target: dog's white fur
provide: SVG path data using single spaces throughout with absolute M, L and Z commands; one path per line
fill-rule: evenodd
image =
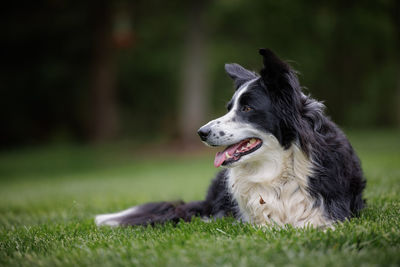
M 242 220 L 259 225 L 270 224 L 276 224 L 282 226 L 289 223 L 295 227 L 303 227 L 309 225 L 330 225 L 332 222 L 323 215 L 322 201 L 318 206 L 314 206 L 315 201 L 311 197 L 307 191 L 307 177 L 311 171 L 311 166 L 310 161 L 298 147 L 297 145 L 293 145 L 285 151 L 274 137 L 270 137 L 270 142 L 265 145 L 265 138 L 262 149 L 268 150 L 268 153 L 258 154 L 257 159 L 253 157 L 251 161 L 229 169 L 228 182 L 231 192 L 238 203 Z
M 118 226 L 119 224 L 119 219 L 127 215 L 132 215 L 136 213 L 137 207 L 131 207 L 131 208 L 118 212 L 114 213 L 97 215 L 95 218 L 95 221 L 96 225 L 101 226 L 101 225 L 114 226 Z

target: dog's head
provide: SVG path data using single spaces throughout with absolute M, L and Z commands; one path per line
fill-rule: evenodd
M 236 90 L 232 98 L 227 105 L 228 112 L 223 116 L 211 121 L 199 129 L 198 133 L 204 143 L 211 146 L 228 146 L 225 150 L 216 154 L 214 165 L 217 167 L 222 166 L 236 166 L 243 163 L 256 160 L 263 154 L 278 147 L 282 149 L 288 148 L 299 137 L 297 132 L 302 94 L 296 74 L 287 64 L 282 61 L 271 51 L 267 49 L 260 49 L 260 53 L 263 57 L 264 68 L 257 74 L 244 68 L 237 64 L 225 64 L 225 70 L 234 81 Z

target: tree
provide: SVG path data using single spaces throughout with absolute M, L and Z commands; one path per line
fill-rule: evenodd
M 93 6 L 92 13 L 93 27 L 93 57 L 90 83 L 89 100 L 90 118 L 88 124 L 90 140 L 94 142 L 100 142 L 108 140 L 112 138 L 117 134 L 118 128 L 118 121 L 116 99 L 116 84 L 115 80 L 116 68 L 114 58 L 114 49 L 112 35 L 112 26 L 113 20 L 112 7 L 109 1 L 97 1 Z
M 397 36 L 395 38 L 397 42 L 397 47 L 399 47 L 400 43 L 400 1 L 394 1 L 394 5 L 392 16 L 396 33 Z M 400 127 L 400 62 L 398 58 L 397 65 L 397 84 L 396 97 L 397 97 L 396 102 L 397 110 L 396 108 L 397 114 L 397 126 Z M 399 53 L 398 50 L 397 53 Z M 399 54 L 396 55 L 399 56 Z
M 197 139 L 196 131 L 204 122 L 208 107 L 207 103 L 208 99 L 208 76 L 206 70 L 207 66 L 206 39 L 205 12 L 208 5 L 208 1 L 194 1 L 190 2 L 189 12 L 188 16 L 189 20 L 189 25 L 185 39 L 185 52 L 183 62 L 182 93 L 180 119 L 180 136 L 184 145 L 190 145 L 195 138 Z

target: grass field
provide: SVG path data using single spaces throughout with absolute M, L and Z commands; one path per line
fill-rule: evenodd
M 167 151 L 161 152 L 143 153 L 143 148 L 130 144 L 117 144 L 99 147 L 56 146 L 44 148 L 18 150 L 0 154 L 0 266 L 58 266 L 92 265 L 111 266 L 137 265 L 142 266 L 286 266 L 391 266 L 400 266 L 400 131 L 359 131 L 348 134 L 362 161 L 364 171 L 368 181 L 365 197 L 369 205 L 362 213 L 360 218 L 338 225 L 335 230 L 296 229 L 290 228 L 257 228 L 247 224 L 235 223 L 230 219 L 218 220 L 209 224 L 196 219 L 191 223 L 179 223 L 177 227 L 168 226 L 149 228 L 136 227 L 118 228 L 98 228 L 94 225 L 93 216 L 98 213 L 113 212 L 137 204 L 150 201 L 182 199 L 186 201 L 202 199 L 208 184 L 216 171 L 213 167 L 213 152 L 199 153 L 195 155 L 169 155 Z

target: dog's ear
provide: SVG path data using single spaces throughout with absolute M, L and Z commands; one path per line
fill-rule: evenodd
M 225 64 L 225 70 L 227 73 L 234 81 L 235 86 L 236 90 L 240 88 L 244 83 L 257 77 L 257 74 L 244 68 L 238 64 L 234 63 L 230 63 L 232 64 Z
M 280 59 L 269 49 L 263 49 L 263 48 L 259 50 L 259 54 L 263 56 L 263 62 L 264 66 L 260 73 L 261 76 L 267 88 L 269 92 L 291 93 L 286 90 L 291 90 L 295 89 L 298 85 L 298 81 L 294 71 L 290 67 L 289 65 Z
M 302 99 L 301 88 L 295 71 L 286 63 L 281 60 L 270 49 L 260 49 L 259 52 L 263 57 L 264 68 L 260 72 L 263 82 L 270 97 L 275 104 L 274 112 L 280 121 L 279 126 L 281 137 L 286 146 L 291 143 L 286 140 L 293 140 L 297 136 L 304 151 L 308 151 L 306 144 L 309 144 L 307 135 L 301 134 L 303 133 L 301 121 Z

